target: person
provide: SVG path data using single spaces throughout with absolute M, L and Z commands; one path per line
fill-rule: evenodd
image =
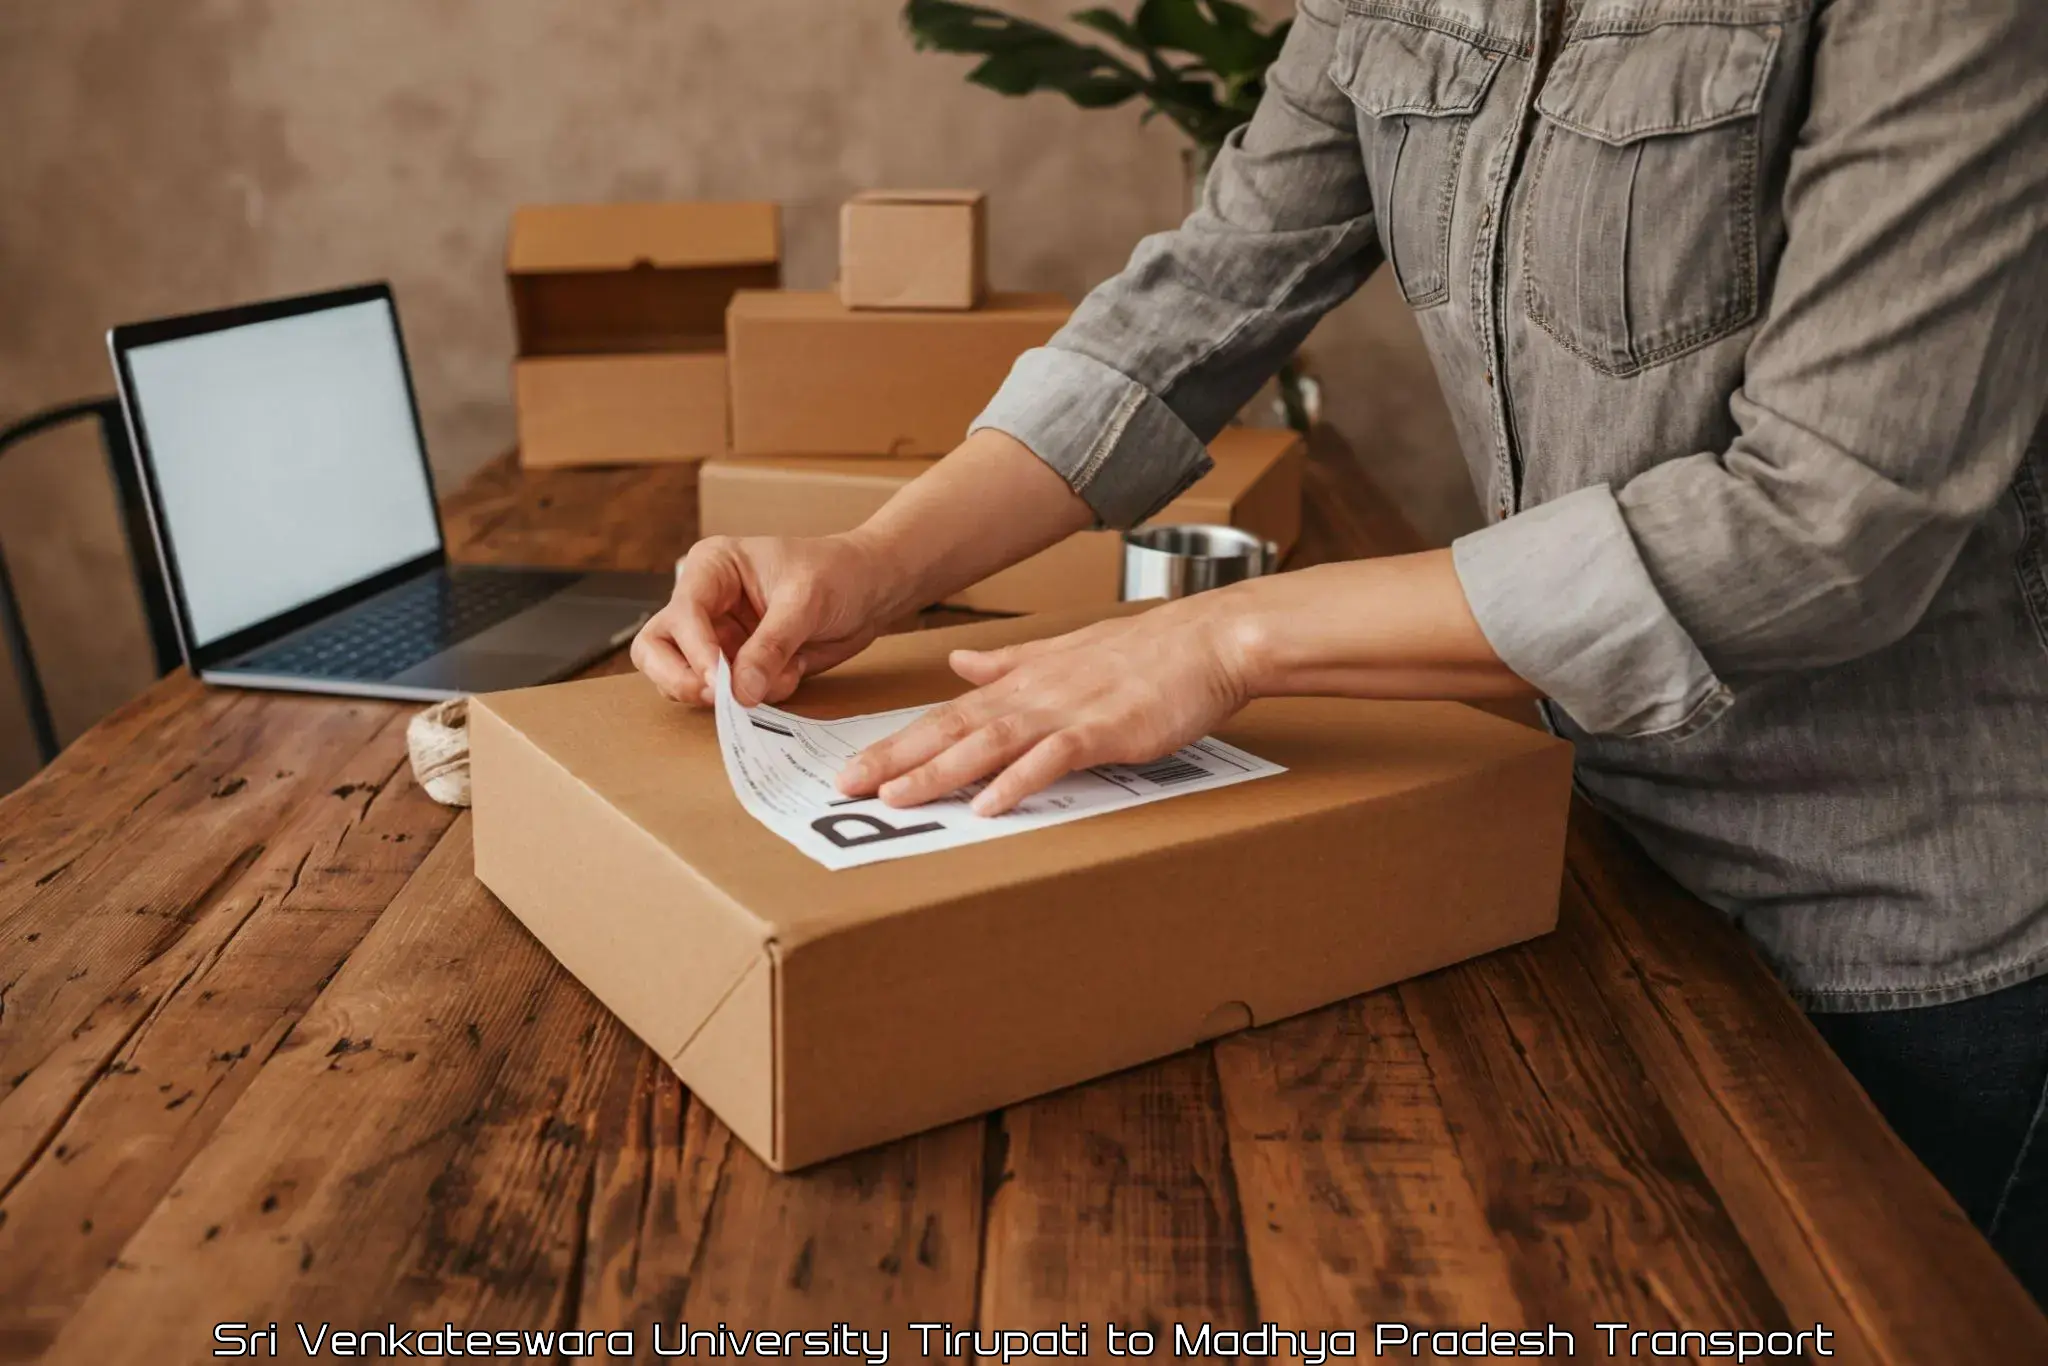
M 1389 267 L 1430 351 L 1489 523 L 1440 551 L 1282 573 L 1029 645 L 952 659 L 973 690 L 856 758 L 842 786 L 908 806 L 985 779 L 973 806 L 994 814 L 1077 766 L 1151 759 L 1215 727 L 1253 697 L 1538 698 L 1547 724 L 1576 745 L 1578 785 L 1681 883 L 1744 927 L 1884 1113 L 2036 1294 L 2048 1296 L 2048 348 L 2048 7 L 2029 0 L 1583 0 L 1484 5 L 1457 0 L 1304 0 L 1254 117 L 1217 156 L 1200 206 L 1177 230 L 1147 239 L 1046 347 L 1026 352 L 960 446 L 853 533 L 814 539 L 706 539 L 686 556 L 671 603 L 635 640 L 635 662 L 670 697 L 701 704 L 722 651 L 743 703 L 777 699 L 867 645 L 882 625 L 1085 527 L 1140 523 L 1206 471 L 1205 443 L 1371 270 Z

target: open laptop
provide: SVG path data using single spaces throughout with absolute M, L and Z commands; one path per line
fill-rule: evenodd
M 185 659 L 201 679 L 222 684 L 427 700 L 530 685 L 561 677 L 623 642 L 668 598 L 664 576 L 459 566 L 448 563 L 398 319 L 388 284 L 374 285 L 114 328 L 109 344 Z

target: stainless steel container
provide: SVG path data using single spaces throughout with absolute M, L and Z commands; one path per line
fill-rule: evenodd
M 1280 556 L 1276 545 L 1237 528 L 1213 525 L 1166 525 L 1130 531 L 1123 535 L 1121 601 L 1180 597 L 1277 571 Z

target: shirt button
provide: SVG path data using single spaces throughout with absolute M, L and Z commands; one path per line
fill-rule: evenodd
M 1494 378 L 1490 370 L 1486 370 L 1483 375 L 1484 382 L 1488 388 L 1492 388 L 1494 384 Z

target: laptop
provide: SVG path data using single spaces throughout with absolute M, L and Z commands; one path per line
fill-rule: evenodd
M 238 686 L 426 700 L 533 685 L 561 677 L 625 642 L 669 596 L 667 576 L 452 565 L 445 551 L 430 469 L 392 292 L 382 283 L 115 328 L 109 345 L 184 659 L 203 681 Z

